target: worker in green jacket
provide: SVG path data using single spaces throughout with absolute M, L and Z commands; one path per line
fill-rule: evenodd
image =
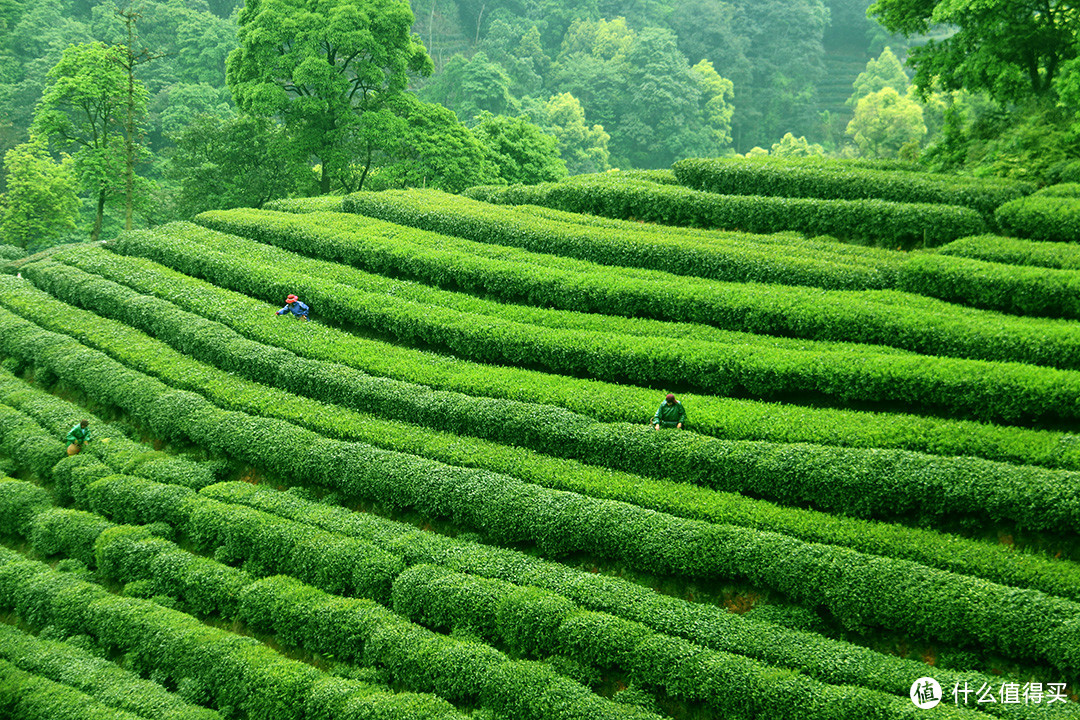
M 79 423 L 72 427 L 66 437 L 66 441 L 69 443 L 67 451 L 67 455 L 74 455 L 80 452 L 84 444 L 90 440 L 89 421 L 83 418 Z
M 669 393 L 659 407 L 652 420 L 652 425 L 654 429 L 658 430 L 662 428 L 675 428 L 682 429 L 686 420 L 686 411 L 680 402 L 676 400 L 674 394 Z

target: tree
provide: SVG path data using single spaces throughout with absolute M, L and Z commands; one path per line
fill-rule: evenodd
M 293 139 L 307 152 L 318 157 L 321 165 L 320 192 L 329 193 L 333 174 L 344 171 L 355 156 L 358 143 L 369 146 L 377 141 L 374 123 L 364 115 L 377 112 L 405 90 L 410 72 L 430 74 L 432 63 L 420 41 L 409 32 L 414 16 L 405 0 L 374 0 L 361 4 L 348 0 L 249 0 L 239 15 L 239 47 L 228 56 L 226 77 L 237 104 L 244 112 L 267 117 L 280 117 Z
M 548 132 L 556 137 L 560 154 L 570 174 L 596 173 L 610 169 L 608 146 L 610 137 L 599 124 L 590 126 L 586 123 L 584 110 L 576 98 L 567 92 L 552 97 L 541 107 L 542 119 L 541 126 Z
M 123 120 L 128 104 L 128 78 L 123 69 L 124 49 L 116 46 L 108 47 L 101 42 L 69 46 L 58 63 L 48 72 L 48 82 L 43 96 L 35 111 L 34 127 L 36 132 L 75 150 L 73 157 L 82 188 L 96 196 L 96 212 L 91 238 L 95 242 L 100 236 L 105 204 L 108 197 L 117 190 L 117 179 L 124 176 L 124 155 Z M 136 102 L 145 103 L 145 92 L 136 96 Z
M 557 180 L 567 176 L 566 163 L 559 157 L 556 138 L 543 132 L 540 128 L 522 118 L 514 118 L 483 113 L 479 118 L 480 122 L 473 132 L 477 137 L 492 153 L 500 177 L 507 183 L 535 184 L 541 182 Z
M 495 115 L 516 114 L 518 110 L 517 100 L 510 94 L 511 79 L 501 65 L 490 61 L 486 53 L 479 50 L 469 60 L 459 54 L 454 55 L 440 74 L 420 92 L 421 99 L 431 102 L 436 102 L 454 111 L 460 120 L 467 123 L 484 111 Z
M 430 187 L 452 192 L 459 192 L 471 186 L 498 183 L 499 177 L 493 154 L 449 109 L 437 104 L 421 102 L 407 93 L 394 100 L 391 109 L 401 124 L 394 132 L 386 134 L 380 150 L 381 163 L 374 172 L 373 187 L 380 189 L 390 187 Z
M 239 207 L 260 207 L 270 200 L 288 196 L 297 190 L 311 174 L 306 158 L 287 137 L 283 128 L 268 119 L 248 116 L 227 117 L 205 114 L 196 117 L 175 136 L 176 149 L 169 162 L 167 174 L 181 185 L 176 212 L 182 217 L 189 217 L 205 210 Z
M 1008 102 L 1051 93 L 1054 80 L 1063 64 L 1077 57 L 1076 35 L 1080 27 L 1080 7 L 1070 0 L 982 0 L 978 2 L 957 2 L 950 0 L 878 0 L 867 10 L 888 30 L 910 37 L 932 33 L 936 36 L 911 49 L 908 62 L 916 68 L 914 82 L 924 92 L 939 83 L 946 89 L 987 90 L 996 100 Z
M 869 157 L 886 158 L 897 157 L 904 146 L 921 141 L 928 131 L 923 121 L 922 108 L 910 97 L 901 95 L 890 86 L 861 99 L 857 104 L 854 116 L 847 128 L 846 133 L 853 137 L 862 154 Z
M 772 145 L 771 150 L 771 155 L 777 157 L 798 157 L 821 156 L 825 154 L 824 149 L 820 144 L 808 142 L 805 136 L 801 136 L 797 138 L 789 132 L 782 137 L 781 141 Z
M 11 244 L 21 247 L 42 247 L 66 231 L 74 230 L 79 204 L 73 159 L 63 154 L 59 163 L 48 154 L 46 142 L 41 138 L 34 138 L 29 142 L 17 146 L 5 152 L 4 167 L 7 179 L 7 190 L 0 198 L 0 243 Z
M 869 60 L 864 71 L 858 75 L 853 84 L 854 91 L 846 103 L 851 106 L 855 106 L 862 97 L 891 86 L 900 94 L 906 94 L 911 82 L 903 69 L 899 59 L 887 46 L 878 58 Z

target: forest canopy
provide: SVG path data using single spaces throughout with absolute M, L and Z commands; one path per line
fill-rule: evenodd
M 79 208 L 77 230 L 66 220 L 47 224 L 55 240 L 111 232 L 134 213 L 136 224 L 153 225 L 211 207 L 258 206 L 273 198 L 419 185 L 459 191 L 471 185 L 554 180 L 569 174 L 668 167 L 680 158 L 775 154 L 826 154 L 839 157 L 902 158 L 934 169 L 1023 177 L 1043 182 L 1080 179 L 1075 111 L 1080 107 L 1080 64 L 1076 52 L 1077 13 L 1070 3 L 951 3 L 926 0 L 651 0 L 644 2 L 537 0 L 240 0 L 0 0 L 0 154 L 18 149 L 4 170 L 0 191 L 8 189 L 10 176 L 48 160 L 73 178 L 52 185 L 74 195 L 58 206 Z M 129 90 L 116 109 L 99 118 L 92 149 L 79 139 L 77 109 L 60 95 L 102 57 L 116 57 Z M 82 90 L 104 92 L 115 67 Z

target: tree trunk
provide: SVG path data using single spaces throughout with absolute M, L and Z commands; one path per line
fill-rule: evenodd
M 320 189 L 320 195 L 326 195 L 330 193 L 331 177 L 327 165 L 324 161 L 321 166 Z
M 103 221 L 103 215 L 106 197 L 106 191 L 103 189 L 99 191 L 95 220 L 91 235 L 91 241 L 95 242 L 99 241 L 101 233 Z

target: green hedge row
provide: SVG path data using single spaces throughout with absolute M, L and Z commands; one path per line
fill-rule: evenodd
M 166 522 L 175 527 L 191 544 L 194 549 L 228 561 L 244 561 L 244 567 L 255 575 L 286 574 L 334 593 L 365 597 L 384 602 L 389 600 L 392 580 L 403 568 L 400 558 L 363 541 L 343 537 L 249 508 L 232 505 L 201 496 L 187 488 L 165 485 L 132 476 L 115 476 L 97 481 L 89 489 L 88 508 L 118 523 Z M 140 504 L 131 504 L 130 493 L 142 489 L 144 494 Z M 222 582 L 231 587 L 239 588 L 241 581 L 225 578 Z M 235 594 L 223 593 L 230 603 L 235 601 Z M 188 572 L 198 574 L 201 570 L 197 564 Z M 121 560 L 114 560 L 109 567 L 118 568 Z M 145 579 L 150 567 L 136 579 Z
M 407 425 L 371 427 L 373 417 L 352 415 L 329 405 L 308 404 L 275 388 L 251 386 L 225 372 L 215 372 L 139 334 L 65 306 L 36 291 L 9 290 L 4 301 L 55 330 L 85 333 L 116 357 L 175 386 L 204 394 L 219 405 L 242 411 L 269 414 L 326 435 L 356 439 L 388 449 L 433 456 L 442 461 L 487 467 L 565 489 L 595 488 L 599 494 L 656 506 L 655 497 L 673 492 L 659 485 L 650 492 L 635 478 L 617 479 L 595 471 L 582 481 L 550 479 L 575 468 L 508 448 L 476 442 L 460 453 L 455 438 L 462 433 L 530 447 L 542 451 L 727 489 L 753 492 L 796 504 L 807 502 L 864 515 L 899 506 L 914 514 L 943 511 L 919 508 L 919 498 L 943 494 L 959 505 L 943 510 L 965 509 L 978 515 L 1001 512 L 1028 484 L 1045 489 L 1071 484 L 1066 474 L 985 462 L 959 462 L 904 453 L 730 443 L 692 435 L 655 434 L 639 426 L 606 426 L 555 408 L 463 396 L 366 376 L 349 368 L 299 358 L 279 349 L 260 345 L 202 318 L 193 317 L 169 304 L 60 266 L 60 273 L 85 301 L 95 295 L 94 306 L 138 323 L 145 330 L 227 370 L 321 400 L 360 407 L 380 415 L 422 423 L 454 434 L 448 438 Z M 1023 568 L 995 553 L 973 547 L 965 551 L 930 535 L 914 543 L 914 534 L 887 528 L 870 530 L 856 522 L 848 529 L 828 516 L 808 516 L 735 497 L 706 499 L 723 521 L 780 531 L 810 540 L 849 541 L 853 546 L 1024 585 L 1034 582 L 1039 587 L 1070 596 L 1077 591 L 1072 572 L 1043 568 L 1030 557 Z M 981 492 L 1007 492 L 1003 500 L 961 494 L 974 477 L 982 478 Z M 1053 528 L 1062 518 L 1039 504 L 1025 521 L 1041 517 Z M 715 515 L 668 500 L 660 504 L 687 515 Z
M 336 532 L 369 540 L 403 556 L 409 566 L 436 565 L 459 573 L 541 588 L 560 595 L 589 610 L 607 613 L 667 635 L 684 638 L 700 646 L 757 659 L 775 666 L 794 669 L 833 685 L 855 685 L 905 696 L 913 679 L 926 673 L 926 665 L 814 634 L 761 622 L 750 615 L 736 615 L 714 604 L 687 602 L 613 576 L 592 573 L 510 550 L 442 536 L 399 523 L 248 484 L 235 482 L 206 487 L 201 493 L 224 501 L 244 504 Z M 980 686 L 989 679 L 973 673 L 961 673 L 935 667 L 935 675 L 944 687 L 961 681 Z M 989 710 L 1008 715 L 1016 709 L 998 705 Z
M 1069 183 L 1061 183 L 1048 186 L 1042 188 L 1033 193 L 1034 196 L 1045 197 L 1080 198 L 1080 183 L 1071 182 Z
M 830 289 L 891 288 L 989 309 L 1019 314 L 1076 317 L 1075 291 L 1057 273 L 1030 271 L 1017 277 L 1012 268 L 983 265 L 974 268 L 963 260 L 917 254 L 908 256 L 875 249 L 877 257 L 841 258 L 826 254 L 832 248 L 867 251 L 872 249 L 817 242 L 811 254 L 807 241 L 761 245 L 757 251 L 775 259 L 766 263 L 744 249 L 732 249 L 743 262 L 765 269 L 792 252 L 804 254 L 790 260 L 803 265 L 807 254 L 836 262 L 858 262 L 874 273 L 873 282 L 854 284 L 847 265 L 834 267 L 819 280 L 769 271 L 760 275 L 760 282 L 784 285 L 813 285 Z M 522 247 L 539 252 L 586 256 L 578 247 L 593 249 L 617 266 L 629 253 L 615 251 L 629 246 L 649 258 L 662 252 L 686 253 L 690 266 L 678 274 L 704 275 L 695 271 L 709 247 L 699 244 L 684 248 L 665 234 L 654 237 L 623 221 L 624 228 L 612 229 L 570 224 L 570 214 L 562 213 L 559 221 L 545 219 L 540 208 L 494 208 L 460 197 L 418 191 L 394 193 L 358 193 L 345 198 L 343 206 L 356 213 L 480 242 Z M 895 307 L 873 307 L 877 293 L 823 295 L 792 287 L 744 288 L 741 294 L 726 286 L 665 279 L 663 291 L 653 292 L 654 301 L 637 312 L 654 315 L 673 303 L 680 319 L 711 323 L 728 321 L 731 328 L 759 332 L 888 343 L 915 339 L 891 330 L 879 334 L 874 325 L 886 317 L 897 323 Z M 959 325 L 944 326 L 944 318 L 961 310 L 945 305 L 914 302 L 908 324 L 936 323 L 934 333 L 957 333 Z M 846 323 L 850 332 L 866 334 L 837 336 L 835 318 L 822 317 L 821 307 L 835 303 L 835 309 L 865 314 Z M 198 223 L 212 217 L 213 227 L 229 232 L 239 232 L 220 223 L 230 214 L 211 213 L 195 219 Z M 968 333 L 988 317 L 963 313 Z M 813 295 L 815 305 L 797 313 L 796 297 Z M 348 230 L 320 215 L 321 229 L 332 226 L 340 237 L 349 234 Z M 323 253 L 311 236 L 296 251 Z M 357 264 L 355 250 L 325 255 Z M 719 278 L 745 282 L 759 279 L 745 274 Z M 725 308 L 708 310 L 704 315 L 694 314 L 720 301 Z M 545 296 L 529 296 L 533 302 L 553 302 Z M 632 286 L 634 274 L 615 287 Z M 268 241 L 272 235 L 264 230 L 257 239 Z M 708 288 L 707 294 L 689 292 L 697 287 Z M 270 225 L 274 219 L 265 213 L 263 223 Z M 403 271 L 418 273 L 410 263 Z M 774 308 L 777 304 L 786 306 L 783 314 Z M 745 303 L 732 311 L 731 302 Z M 586 294 L 581 302 L 596 302 Z M 934 343 L 920 342 L 927 351 Z M 964 275 L 962 285 L 953 277 Z
M 673 165 L 672 170 L 680 183 L 690 188 L 728 195 L 755 195 L 856 200 L 870 198 L 905 203 L 928 203 L 970 207 L 989 218 L 1000 205 L 1036 191 L 1031 183 L 866 167 L 830 160 L 810 158 L 765 158 L 682 159 Z
M 692 327 L 663 328 L 657 324 L 604 318 L 602 323 L 574 316 L 577 329 L 634 334 L 670 333 L 684 344 L 697 339 L 789 349 L 871 352 L 891 346 L 931 354 L 991 360 L 1034 362 L 1069 368 L 1067 356 L 1050 360 L 1045 346 L 1053 336 L 1056 352 L 1070 353 L 1069 345 L 1080 342 L 1077 330 L 1067 324 L 1014 319 L 893 292 L 830 292 L 783 286 L 732 284 L 581 263 L 414 230 L 339 213 L 294 215 L 248 210 L 205 212 L 195 220 L 213 230 L 249 238 L 300 254 L 349 264 L 369 272 L 414 278 L 422 282 L 516 302 L 571 311 L 709 325 L 741 333 L 873 344 L 873 348 L 792 342 L 742 335 L 708 335 Z M 1019 275 L 1011 267 L 981 264 L 973 279 L 965 279 L 972 261 L 917 255 L 907 262 L 898 284 L 918 294 L 965 300 L 983 307 L 1068 317 L 1080 315 L 1075 289 L 1063 274 L 1033 269 Z M 389 291 L 411 300 L 541 325 L 553 325 L 555 313 L 545 309 L 527 310 L 485 301 L 465 301 L 452 294 L 411 290 L 408 286 Z M 229 250 L 226 240 L 218 236 L 212 240 L 215 249 Z M 296 265 L 298 271 L 320 272 L 317 264 Z M 259 258 L 273 263 L 274 254 Z
M 897 354 L 892 348 L 748 334 L 745 319 L 753 303 L 715 301 L 716 291 L 742 291 L 743 285 L 708 288 L 713 282 L 686 279 L 682 289 L 670 288 L 671 277 L 640 270 L 627 275 L 611 268 L 459 240 L 343 213 L 295 215 L 257 211 L 253 213 L 208 213 L 199 216 L 205 225 L 230 234 L 197 232 L 221 253 L 236 250 L 254 253 L 253 260 L 266 263 L 291 262 L 295 271 L 315 275 L 326 273 L 365 292 L 375 292 L 422 304 L 531 325 L 608 334 L 677 338 L 681 344 L 695 346 L 700 342 L 762 346 L 767 348 Z M 365 271 L 359 272 L 331 263 L 284 253 L 271 246 L 347 262 Z M 437 288 L 410 281 L 389 280 L 369 273 L 416 278 Z M 764 317 L 762 326 L 784 335 L 779 325 Z M 476 251 L 453 247 L 463 243 L 474 246 Z M 657 302 L 658 288 L 663 288 L 667 296 Z M 814 328 L 809 326 L 803 334 L 814 335 Z M 774 301 L 755 304 L 773 306 Z
M 1031 196 L 1009 202 L 997 209 L 995 216 L 1003 234 L 1008 234 L 1040 241 L 1063 242 L 1076 242 L 1080 235 L 1080 198 L 1064 197 Z
M 1043 242 L 992 235 L 980 235 L 960 239 L 939 248 L 938 253 L 1010 265 L 1025 265 L 1071 271 L 1080 270 L 1080 246 L 1071 243 Z
M 142 716 L 110 706 L 74 688 L 22 669 L 4 659 L 0 659 L 0 716 L 9 720 L 56 720 L 60 718 L 67 720 L 145 720 Z
M 330 543 L 331 553 L 308 555 L 305 573 L 318 581 L 314 588 L 293 577 L 278 576 L 256 581 L 229 566 L 190 554 L 139 527 L 119 526 L 104 534 L 96 545 L 103 575 L 115 581 L 152 583 L 154 591 L 181 598 L 187 606 L 208 608 L 246 623 L 253 632 L 270 633 L 287 644 L 345 662 L 377 667 L 389 673 L 393 682 L 414 690 L 432 692 L 456 702 L 476 702 L 492 708 L 506 718 L 540 720 L 548 718 L 647 718 L 655 715 L 629 711 L 600 698 L 581 685 L 538 665 L 513 661 L 490 647 L 437 635 L 407 621 L 369 598 L 345 598 L 327 594 L 326 588 L 338 588 L 333 576 L 342 569 L 332 549 L 348 539 L 319 531 Z M 146 503 L 142 518 L 156 517 L 150 500 L 159 497 L 148 483 L 117 476 L 103 480 L 92 489 L 96 503 L 107 513 L 118 510 L 117 498 Z M 185 496 L 184 505 L 226 506 L 208 498 Z M 299 532 L 310 532 L 312 527 L 277 518 L 279 524 L 294 525 Z M 233 551 L 221 545 L 214 556 L 229 559 Z M 198 531 L 196 518 L 182 530 Z M 280 569 L 264 563 L 262 570 L 272 573 Z M 172 507 L 162 515 L 175 516 Z
M 0 260 L 16 260 L 27 256 L 27 252 L 23 249 L 12 245 L 0 244 Z
M 151 720 L 218 720 L 221 716 L 215 711 L 190 704 L 156 683 L 143 679 L 108 660 L 96 656 L 73 643 L 44 639 L 21 631 L 9 625 L 0 623 L 0 659 L 24 671 L 74 689 L 97 702 Z M 42 716 L 44 720 L 57 720 L 77 717 L 73 709 L 54 707 L 51 714 Z M 90 715 L 97 720 L 102 716 Z M 4 717 L 21 717 L 17 714 Z
M 244 621 L 253 631 L 273 633 L 282 641 L 347 662 L 378 664 L 406 687 L 437 692 L 454 700 L 487 700 L 507 717 L 538 720 L 549 718 L 656 717 L 614 706 L 543 666 L 513 662 L 500 653 L 469 643 L 445 638 L 416 627 L 370 600 L 333 598 L 292 578 L 274 578 L 257 584 L 246 572 L 188 552 L 142 527 L 118 526 L 99 516 L 79 511 L 52 509 L 36 514 L 31 537 L 36 552 L 47 556 L 61 552 L 80 558 L 89 554 L 102 577 L 125 585 L 125 592 L 180 599 L 186 612 Z M 362 542 L 247 508 L 195 495 L 191 490 L 137 478 L 111 475 L 90 487 L 90 504 L 110 517 L 174 522 L 183 535 L 216 557 L 257 567 L 261 573 L 288 572 L 304 576 L 330 590 L 385 593 L 367 581 L 356 581 L 356 567 L 388 555 Z M 276 597 L 273 588 L 288 587 L 289 598 Z M 38 508 L 37 498 L 30 496 L 29 508 Z M 355 576 L 342 587 L 341 577 Z M 390 575 L 396 576 L 404 566 L 397 566 Z M 216 527 L 206 528 L 208 516 Z M 8 510 L 0 498 L 0 509 Z
M 790 233 L 782 236 L 696 230 L 649 225 L 571 213 L 540 207 L 493 206 L 473 199 L 432 190 L 404 190 L 348 194 L 341 202 L 341 210 L 427 231 L 539 253 L 553 254 L 607 266 L 631 267 L 723 281 L 772 283 L 841 289 L 868 289 L 888 287 L 898 258 L 883 250 L 808 239 Z
M 73 425 L 81 419 L 89 419 L 93 439 L 79 455 L 68 459 L 51 469 L 52 490 L 60 504 L 82 501 L 81 492 L 89 478 L 98 477 L 88 470 L 99 461 L 115 472 L 140 475 L 163 482 L 179 484 L 198 489 L 218 481 L 211 466 L 155 450 L 146 445 L 132 441 L 122 433 L 83 408 L 59 398 L 19 379 L 0 367 L 0 403 L 15 409 L 34 420 L 57 440 L 62 440 Z
M 526 656 L 560 655 L 604 671 L 624 669 L 636 682 L 664 688 L 669 695 L 704 706 L 718 717 L 744 714 L 754 717 L 805 719 L 813 718 L 908 717 L 911 700 L 861 688 L 827 685 L 791 671 L 766 670 L 766 666 L 735 655 L 697 646 L 683 639 L 658 634 L 642 624 L 591 611 L 585 611 L 566 598 L 551 592 L 454 572 L 431 565 L 417 565 L 405 571 L 394 584 L 394 611 L 425 625 L 442 628 L 466 627 L 502 644 L 515 654 Z
M 508 665 L 501 653 L 448 641 L 403 622 L 400 618 L 370 602 L 330 597 L 291 578 L 278 577 L 241 589 L 239 615 L 256 631 L 271 632 L 287 643 L 352 662 L 360 661 L 390 670 L 396 681 L 455 700 L 480 700 L 516 717 L 574 717 L 604 717 L 606 706 L 584 696 L 580 688 L 525 664 Z M 474 586 L 448 588 L 443 607 L 470 608 L 473 631 L 495 626 L 499 633 L 487 632 L 488 638 L 500 638 L 516 655 L 567 655 L 590 666 L 616 664 L 647 684 L 663 686 L 670 694 L 703 702 L 723 714 L 745 704 L 781 717 L 847 717 L 855 710 L 877 712 L 901 709 L 898 700 L 867 691 L 825 686 L 789 671 L 766 671 L 760 663 L 727 653 L 709 652 L 688 642 L 658 635 L 642 626 L 604 614 L 590 613 L 582 617 L 601 637 L 538 638 L 540 628 L 553 625 L 549 610 L 565 611 L 570 602 L 559 596 L 500 583 L 496 588 L 513 596 L 510 611 L 465 596 Z M 139 521 L 175 516 L 170 500 L 155 507 L 161 496 L 149 483 L 117 476 L 97 482 L 90 491 L 95 505 L 104 498 L 102 512 L 140 506 Z M 140 559 L 156 551 L 169 552 L 162 541 L 137 528 L 111 531 L 98 542 L 98 556 L 121 558 L 109 568 L 118 568 L 129 555 Z M 424 567 L 402 573 L 394 582 L 394 610 L 412 615 L 420 592 L 415 578 L 432 572 Z M 632 661 L 615 656 L 597 663 L 603 652 L 595 643 L 610 643 L 629 626 L 636 626 L 620 642 L 639 645 Z M 126 572 L 107 571 L 108 577 L 125 582 L 157 574 L 152 567 L 132 567 Z M 401 542 L 414 528 L 375 519 Z M 712 681 L 691 690 L 685 682 L 703 672 L 720 672 Z M 436 535 L 434 542 L 453 547 L 461 544 Z M 432 625 L 429 612 L 416 621 Z M 222 487 L 221 495 L 228 498 L 231 488 Z M 289 497 L 271 491 L 284 503 Z M 265 492 L 248 485 L 252 493 Z M 590 704 L 598 706 L 583 714 Z
M 924 203 L 901 203 L 882 200 L 826 200 L 807 198 L 725 195 L 615 176 L 589 176 L 565 182 L 530 185 L 470 187 L 463 195 L 490 203 L 544 205 L 561 210 L 671 225 L 713 228 L 758 233 L 794 231 L 810 235 L 830 235 L 843 241 L 856 242 L 892 248 L 939 245 L 957 238 L 986 231 L 986 225 L 979 212 L 965 207 Z
M 938 254 L 912 254 L 903 267 L 899 285 L 903 290 L 982 308 L 1023 315 L 1075 319 L 1080 318 L 1080 271 L 1020 266 Z
M 717 394 L 747 394 L 758 397 L 817 396 L 836 402 L 900 403 L 907 407 L 1013 422 L 1050 418 L 1073 418 L 1080 415 L 1080 374 L 1048 368 L 914 355 L 860 356 L 855 363 L 848 352 L 797 352 L 707 343 L 674 344 L 670 339 L 619 335 L 541 327 L 403 300 L 382 293 L 362 291 L 349 285 L 357 271 L 324 262 L 318 276 L 293 271 L 289 260 L 263 264 L 250 256 L 260 250 L 217 252 L 207 245 L 170 234 L 129 233 L 117 243 L 122 252 L 144 255 L 219 285 L 267 299 L 294 293 L 301 295 L 325 317 L 396 337 L 398 341 L 445 348 L 476 361 L 539 366 L 561 374 L 660 387 L 691 387 Z
M 425 515 L 448 515 L 467 527 L 482 528 L 498 543 L 531 542 L 552 555 L 583 551 L 660 573 L 700 577 L 744 577 L 808 602 L 823 602 L 847 626 L 880 625 L 959 642 L 980 642 L 1003 652 L 1045 658 L 1060 667 L 1080 667 L 1080 648 L 1072 649 L 1060 614 L 1073 603 L 929 569 L 910 562 L 865 556 L 847 549 L 815 545 L 769 533 L 691 521 L 620 503 L 542 489 L 504 475 L 447 466 L 421 458 L 325 439 L 289 424 L 216 409 L 199 396 L 170 389 L 74 343 L 0 315 L 4 349 L 50 365 L 50 370 L 97 398 L 109 397 L 112 404 L 159 428 L 163 437 L 184 436 L 201 446 L 248 462 L 292 481 L 313 483 L 394 506 L 412 506 Z M 1027 593 L 1032 601 L 1012 610 L 1001 593 Z M 985 612 L 969 605 L 967 599 L 986 604 Z M 774 558 L 784 556 L 790 561 L 779 566 Z M 973 612 L 981 620 L 970 623 Z
M 36 476 L 43 479 L 49 478 L 51 469 L 61 458 L 66 457 L 66 443 L 60 438 L 43 434 L 40 426 L 31 419 L 11 407 L 0 405 L 0 452 L 32 472 Z
M 285 658 L 255 640 L 202 624 L 191 616 L 146 600 L 115 596 L 99 586 L 49 568 L 43 563 L 25 560 L 17 553 L 0 547 L 0 607 L 15 611 L 22 621 L 33 627 L 53 626 L 54 630 L 71 635 L 88 634 L 104 647 L 125 652 L 128 665 L 136 672 L 152 672 L 164 681 L 175 683 L 187 696 L 206 698 L 226 716 L 240 715 L 251 720 L 369 720 L 376 717 L 463 718 L 462 714 L 441 699 L 409 694 L 390 694 L 375 686 L 327 675 L 304 663 Z
M 526 369 L 477 364 L 360 337 L 316 323 L 308 323 L 301 334 L 287 323 L 266 322 L 273 306 L 190 277 L 144 259 L 113 254 L 96 247 L 68 247 L 54 258 L 156 297 L 160 297 L 257 340 L 309 357 L 343 364 L 371 374 L 468 394 L 554 405 L 603 421 L 647 423 L 659 400 L 654 390 L 568 377 L 557 377 Z M 1033 430 L 896 413 L 887 414 L 755 402 L 721 397 L 683 395 L 692 407 L 694 431 L 731 439 L 767 440 L 777 442 L 805 442 L 856 447 L 901 448 L 950 456 L 969 455 L 1016 463 L 1080 469 L 1080 448 L 1067 433 Z

